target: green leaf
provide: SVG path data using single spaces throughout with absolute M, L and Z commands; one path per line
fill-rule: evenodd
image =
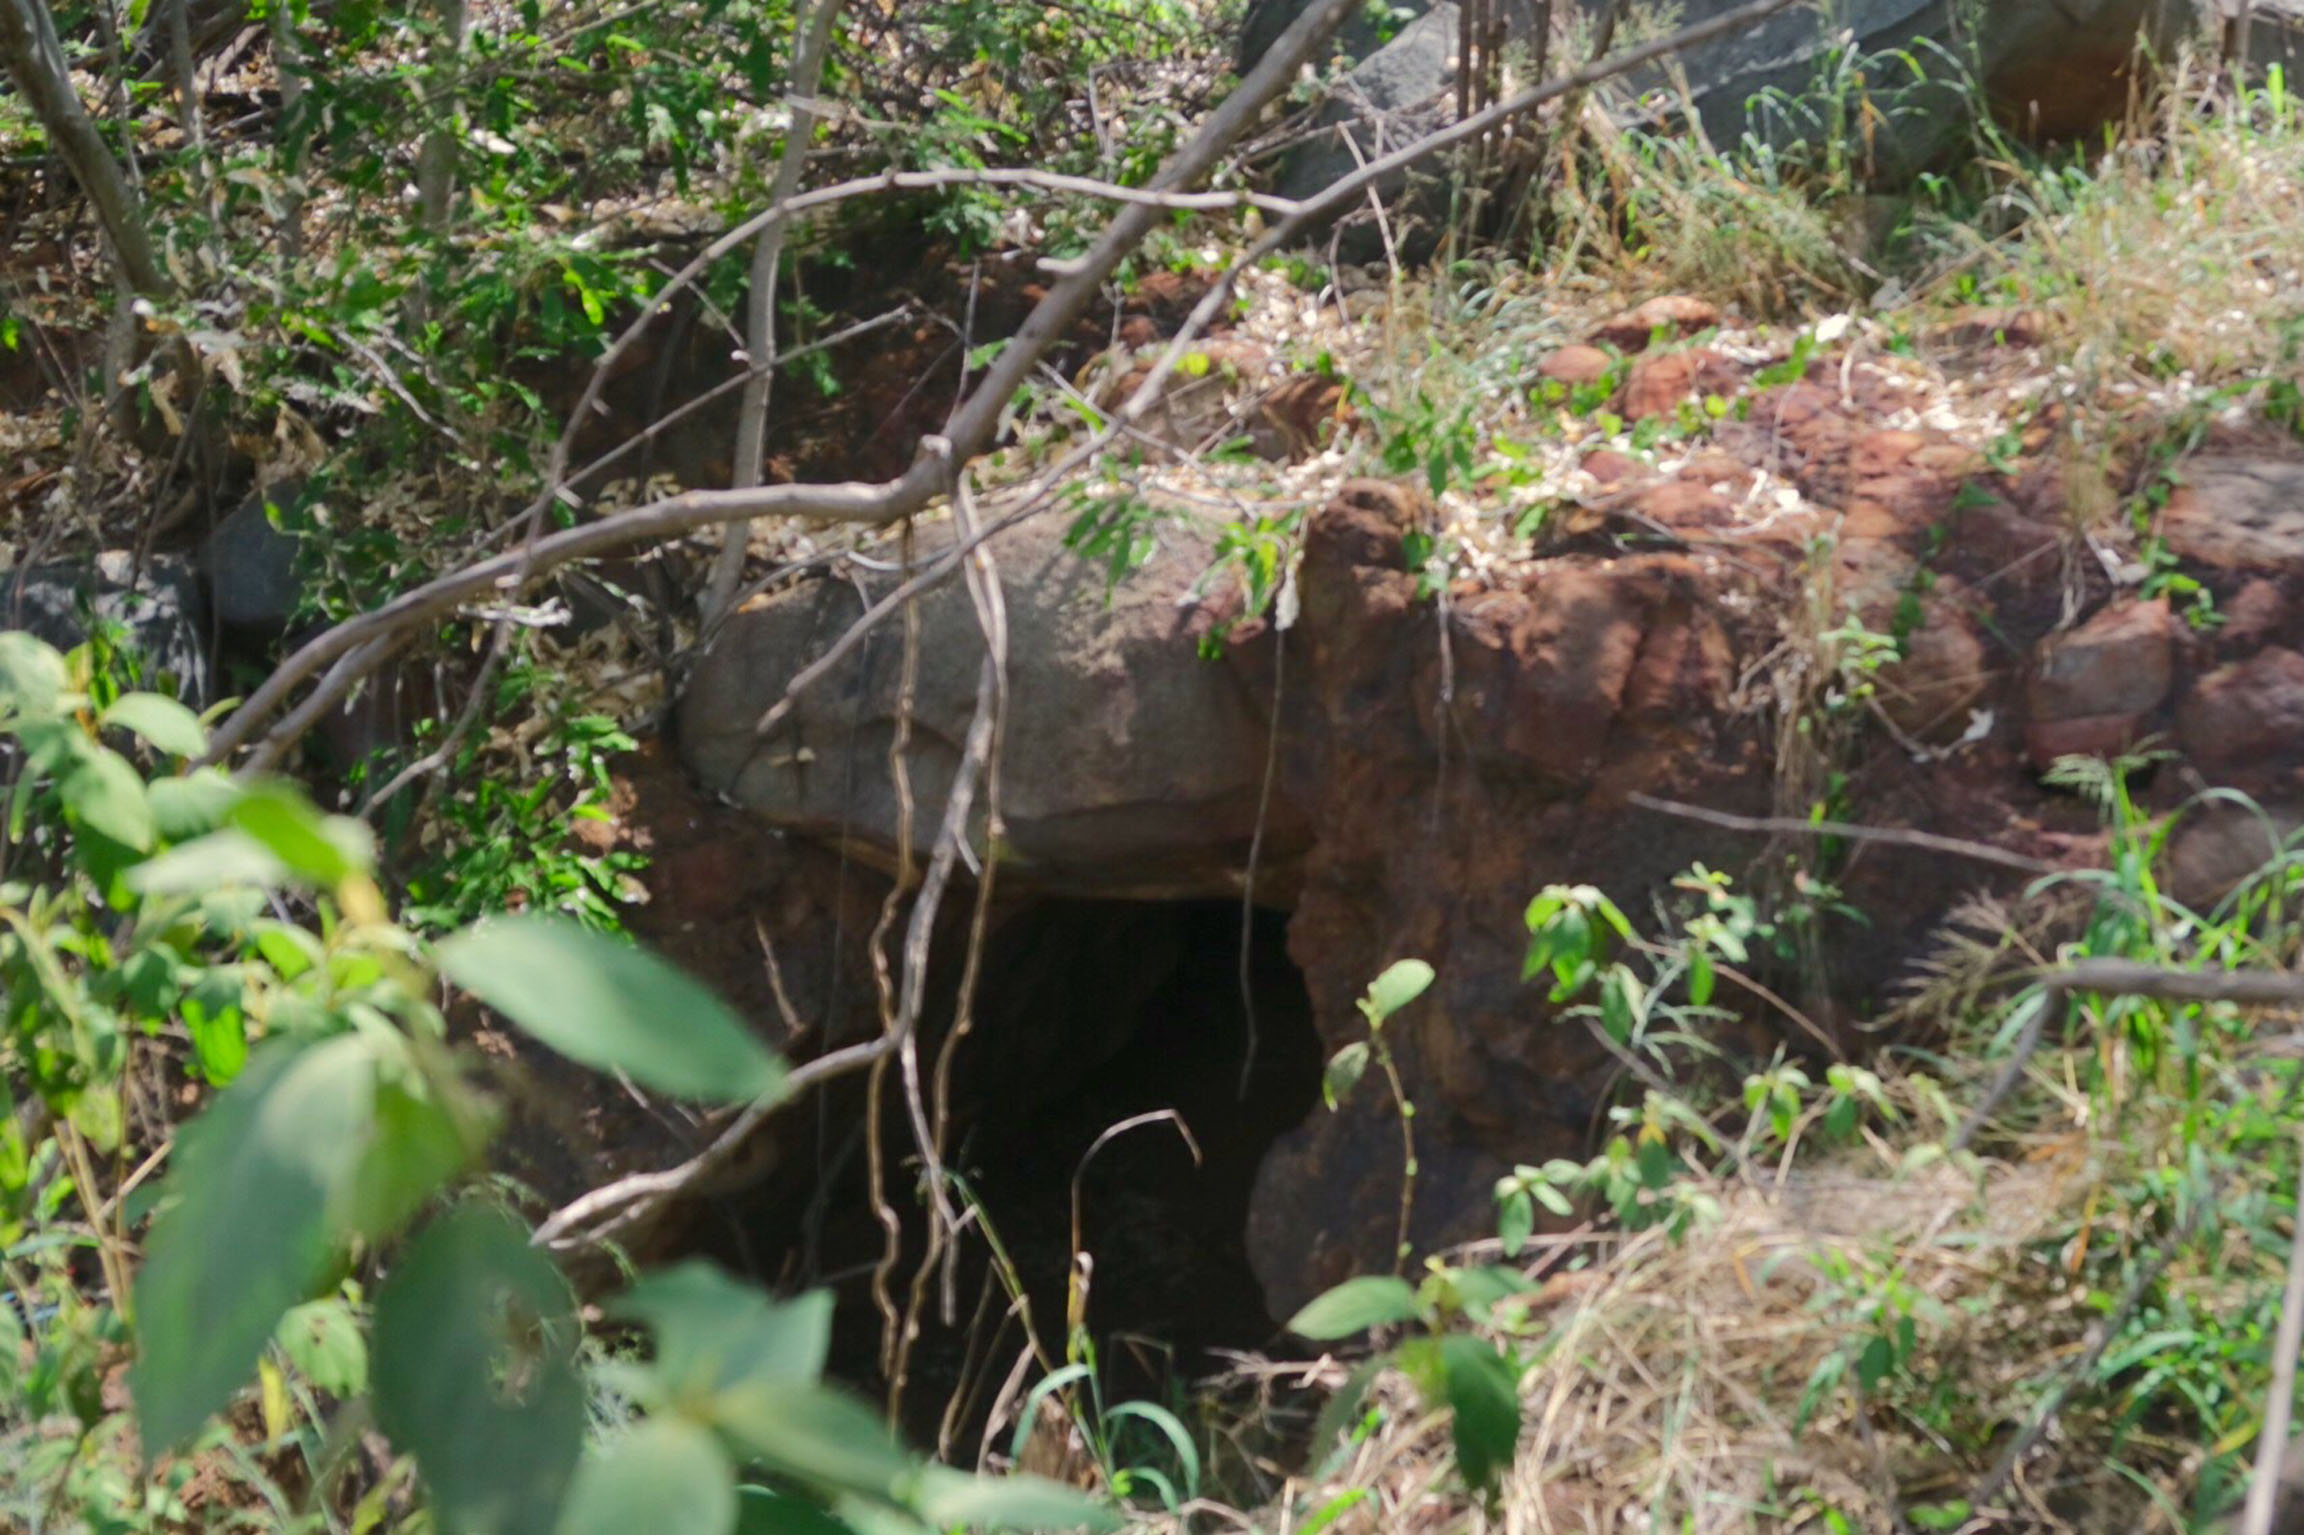
M 179 1010 L 187 1029 L 201 1075 L 212 1085 L 227 1086 L 237 1078 L 244 1067 L 249 1053 L 246 1020 L 237 1002 L 217 1000 L 197 993 L 183 998 Z
M 295 876 L 320 889 L 332 889 L 352 875 L 368 873 L 374 866 L 373 834 L 361 823 L 348 817 L 323 815 L 297 788 L 282 784 L 267 784 L 245 792 L 227 813 L 230 824 L 259 843 Z
M 732 1464 L 713 1433 L 697 1424 L 675 1416 L 650 1417 L 580 1463 L 568 1493 L 557 1535 L 628 1535 L 648 1529 L 690 1535 L 729 1535 L 737 1528 L 738 1506 Z
M 1342 1099 L 1348 1095 L 1365 1073 L 1369 1058 L 1370 1047 L 1366 1041 L 1356 1041 L 1341 1048 L 1329 1061 L 1323 1074 L 1322 1091 L 1324 1102 L 1331 1111 L 1335 1110 Z
M 293 1308 L 281 1320 L 276 1333 L 278 1344 L 296 1369 L 321 1389 L 343 1400 L 355 1397 L 367 1390 L 368 1360 L 365 1338 L 347 1306 L 340 1299 L 325 1299 Z
M 336 1250 L 329 1209 L 352 1179 L 373 1097 L 374 1061 L 365 1040 L 345 1035 L 311 1047 L 277 1044 L 257 1053 L 237 1081 L 181 1132 L 167 1185 L 175 1201 L 156 1221 L 135 1291 L 139 1352 L 132 1380 L 148 1457 L 179 1444 L 243 1384 L 285 1310 L 309 1296 Z
M 69 685 L 69 675 L 63 656 L 52 647 L 21 630 L 0 631 L 0 710 L 22 718 L 46 718 L 58 713 L 60 700 Z
M 1487 1342 L 1461 1333 L 1443 1336 L 1438 1342 L 1444 1393 L 1453 1413 L 1452 1436 L 1459 1466 L 1468 1484 L 1483 1492 L 1492 1487 L 1499 1475 L 1513 1464 L 1522 1419 L 1514 1370 Z
M 171 842 L 180 842 L 218 830 L 241 791 L 220 768 L 204 768 L 179 777 L 167 777 L 154 780 L 147 787 L 147 795 L 160 836 Z
M 1352 1336 L 1376 1327 L 1420 1319 L 1424 1311 L 1414 1288 L 1398 1276 L 1364 1276 L 1345 1281 L 1309 1303 L 1287 1324 L 1288 1330 L 1308 1339 L 1324 1341 Z
M 1201 1473 L 1201 1465 L 1197 1447 L 1179 1419 L 1164 1407 L 1145 1401 L 1127 1401 L 1112 1407 L 1104 1414 L 1104 1424 L 1108 1431 L 1117 1423 L 1133 1420 L 1149 1425 L 1164 1437 L 1175 1454 L 1185 1481 L 1184 1493 L 1187 1499 L 1198 1498 Z
M 197 757 L 207 752 L 208 734 L 193 711 L 171 697 L 148 692 L 135 692 L 122 695 L 101 715 L 102 724 L 128 730 L 162 752 L 179 757 Z
M 1063 1531 L 1112 1531 L 1124 1523 L 1112 1508 L 1099 1504 L 1073 1488 L 1023 1473 L 999 1477 L 974 1476 L 933 1464 L 924 1469 L 916 1504 L 929 1521 L 941 1527 L 956 1526 L 982 1530 Z
M 581 1332 L 566 1283 L 513 1219 L 498 1210 L 471 1204 L 441 1217 L 406 1251 L 376 1299 L 372 1393 L 379 1424 L 398 1448 L 413 1454 L 427 1485 L 441 1535 L 545 1535 L 552 1530 L 582 1447 L 587 1407 L 573 1354 Z
M 442 973 L 557 1052 L 598 1070 L 625 1072 L 640 1083 L 677 1096 L 726 1102 L 757 1100 L 780 1088 L 785 1068 L 730 1009 L 701 984 L 644 950 L 555 917 L 522 916 L 491 919 L 441 942 L 437 952 Z
M 1366 1006 L 1373 1018 L 1380 1020 L 1388 1018 L 1423 994 L 1436 977 L 1433 968 L 1422 960 L 1407 959 L 1396 962 L 1385 970 L 1368 988 Z
M 1688 992 L 1691 1005 L 1698 1007 L 1708 1005 L 1715 991 L 1715 966 L 1708 950 L 1701 943 L 1692 945 L 1688 951 Z
M 90 744 L 63 778 L 59 787 L 63 806 L 77 823 L 138 852 L 150 852 L 156 837 L 156 824 L 141 776 L 127 760 L 108 749 Z
M 370 1150 L 357 1168 L 342 1216 L 345 1228 L 375 1242 L 396 1233 L 436 1193 L 465 1168 L 480 1148 L 468 1141 L 451 1109 L 435 1095 L 437 1091 L 457 1091 L 453 1085 L 441 1089 L 410 1072 L 380 1075 L 373 1101 Z
M 656 1338 L 655 1370 L 676 1395 L 705 1394 L 745 1384 L 813 1385 L 822 1374 L 830 1343 L 832 1296 L 820 1290 L 790 1302 L 776 1302 L 757 1287 L 738 1283 L 707 1263 L 692 1261 L 642 1279 L 615 1308 L 616 1314 L 648 1324 Z
M 291 871 L 258 840 L 236 829 L 227 828 L 183 843 L 140 864 L 127 873 L 129 887 L 145 895 L 200 894 L 231 885 L 270 889 L 291 883 Z
M 799 1478 L 810 1487 L 856 1493 L 891 1501 L 917 1470 L 917 1462 L 897 1443 L 879 1417 L 851 1398 L 828 1388 L 752 1380 L 719 1392 L 707 1406 L 712 1421 L 748 1454 L 780 1473 Z
M 1500 1242 L 1507 1257 L 1517 1257 L 1524 1249 L 1534 1230 L 1534 1200 L 1530 1188 L 1519 1188 L 1506 1193 L 1499 1202 L 1498 1225 Z

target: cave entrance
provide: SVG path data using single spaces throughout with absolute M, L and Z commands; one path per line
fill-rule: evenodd
M 1107 1400 L 1162 1393 L 1171 1381 L 1207 1373 L 1212 1350 L 1263 1347 L 1278 1333 L 1245 1254 L 1250 1192 L 1265 1152 L 1316 1105 L 1323 1060 L 1303 979 L 1286 955 L 1283 913 L 1254 912 L 1243 966 L 1241 907 L 1232 903 L 1045 900 L 1009 912 L 988 935 L 970 1033 L 954 1058 L 948 1161 L 972 1207 L 969 1241 L 954 1276 L 954 1320 L 947 1325 L 933 1279 L 903 1393 L 907 1426 L 927 1440 L 982 1421 L 1027 1339 L 992 1255 L 995 1245 L 1028 1297 L 1035 1333 L 1052 1358 L 1064 1358 L 1069 1274 L 1086 1254 L 1087 1326 L 1096 1343 Z M 831 1286 L 838 1298 L 833 1372 L 878 1393 L 883 1319 L 872 1288 L 883 1235 L 867 1194 L 860 1087 L 825 1099 L 808 1172 L 733 1215 L 741 1250 L 717 1254 L 774 1280 Z M 922 1244 L 916 1157 L 891 1085 L 882 1134 L 890 1208 L 906 1229 L 895 1299 L 901 1308 Z M 950 1027 L 957 977 L 946 977 L 942 1006 L 924 1027 L 923 1071 Z M 1177 1116 L 1199 1155 L 1171 1121 L 1112 1128 L 1166 1110 Z

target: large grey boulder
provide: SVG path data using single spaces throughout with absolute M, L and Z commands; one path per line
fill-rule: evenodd
M 1002 882 L 1056 893 L 1168 898 L 1236 893 L 1263 782 L 1269 724 L 1232 666 L 1196 659 L 1198 610 L 1188 594 L 1210 560 L 1209 543 L 1195 535 L 1174 535 L 1150 565 L 1108 590 L 1103 569 L 1063 548 L 1061 520 L 1028 523 L 993 541 L 1009 614 L 1011 707 L 1001 764 Z M 679 713 L 679 744 L 689 768 L 707 785 L 781 827 L 842 845 L 883 863 L 897 846 L 900 802 L 888 755 L 898 719 L 903 623 L 887 621 L 764 739 L 755 728 L 798 670 L 826 650 L 861 613 L 864 595 L 843 579 L 806 583 L 734 618 L 697 667 Z M 984 648 L 973 606 L 956 579 L 924 597 L 907 762 L 915 854 L 929 851 L 973 715 Z M 864 594 L 883 595 L 894 576 L 867 576 Z M 923 535 L 925 560 L 941 540 Z M 980 817 L 974 852 L 985 852 Z
M 130 551 L 108 551 L 89 561 L 38 565 L 0 578 L 0 628 L 27 631 L 60 650 L 70 650 L 87 640 L 92 620 L 116 627 L 140 669 L 139 686 L 169 690 L 198 707 L 212 698 L 205 608 L 196 574 L 188 562 L 171 556 L 151 556 L 140 561 Z
M 303 597 L 297 574 L 298 537 L 274 522 L 274 510 L 294 505 L 301 487 L 291 483 L 254 493 L 216 526 L 201 552 L 201 565 L 208 578 L 215 617 L 226 627 L 274 633 L 286 627 Z

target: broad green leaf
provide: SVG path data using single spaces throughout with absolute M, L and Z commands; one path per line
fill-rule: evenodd
M 160 835 L 173 843 L 217 831 L 242 792 L 220 768 L 203 768 L 182 776 L 156 779 L 147 786 L 147 794 Z
M 90 744 L 63 778 L 58 790 L 64 807 L 77 822 L 137 852 L 149 852 L 155 841 L 156 825 L 142 778 L 131 764 L 111 750 Z
M 1490 1264 L 1449 1270 L 1447 1274 L 1458 1304 L 1476 1320 L 1485 1322 L 1498 1303 L 1512 1296 L 1530 1293 L 1537 1287 L 1517 1269 Z
M 100 717 L 103 724 L 128 730 L 162 752 L 179 757 L 197 757 L 207 752 L 207 733 L 192 710 L 172 698 L 150 692 L 135 692 L 121 695 Z
M 286 784 L 264 784 L 245 792 L 227 813 L 231 825 L 258 842 L 298 878 L 320 889 L 332 889 L 352 875 L 369 873 L 374 863 L 373 836 L 363 824 L 348 817 L 323 815 L 300 791 Z
M 1362 1276 L 1343 1282 L 1309 1303 L 1287 1324 L 1288 1330 L 1308 1339 L 1323 1341 L 1346 1338 L 1379 1326 L 1417 1320 L 1424 1314 L 1415 1289 L 1398 1276 Z
M 315 1385 L 338 1398 L 348 1399 L 362 1394 L 367 1388 L 368 1362 L 366 1343 L 357 1321 L 342 1300 L 331 1298 L 307 1303 L 290 1310 L 281 1320 L 275 1336 L 282 1350 L 295 1368 Z
M 1332 1111 L 1350 1093 L 1364 1074 L 1368 1063 L 1370 1048 L 1366 1041 L 1355 1041 L 1339 1049 L 1329 1061 L 1323 1075 L 1322 1091 L 1325 1104 Z
M 127 876 L 131 888 L 146 895 L 201 894 L 227 886 L 244 886 L 267 890 L 291 883 L 291 871 L 259 841 L 238 829 L 226 828 L 178 845 L 134 867 Z
M 1077 1530 L 1106 1531 L 1119 1529 L 1123 1521 L 1115 1511 L 1074 1489 L 1042 1478 L 1019 1473 L 1002 1477 L 974 1476 L 939 1465 L 925 1469 L 915 1503 L 928 1520 L 940 1527 L 959 1526 L 974 1530 L 1069 1531 Z
M 520 915 L 487 920 L 442 942 L 436 949 L 441 970 L 449 979 L 558 1052 L 595 1069 L 622 1071 L 643 1084 L 678 1097 L 745 1103 L 779 1088 L 785 1072 L 781 1061 L 754 1038 L 740 1019 L 704 986 L 645 950 L 558 918 Z
M 643 1530 L 682 1535 L 732 1535 L 738 1516 L 734 1466 L 712 1432 L 678 1416 L 653 1417 L 612 1440 L 600 1453 L 586 1457 L 577 1468 L 558 1527 L 558 1535 L 635 1535 Z
M 549 1535 L 582 1449 L 586 1408 L 573 1354 L 581 1332 L 566 1283 L 513 1219 L 499 1211 L 476 1205 L 453 1210 L 432 1224 L 403 1255 L 376 1298 L 372 1362 L 373 1398 L 378 1422 L 397 1448 L 413 1454 L 431 1494 L 433 1513 L 442 1535 Z
M 179 1010 L 193 1045 L 195 1060 L 203 1077 L 214 1086 L 227 1086 L 237 1078 L 247 1061 L 249 1050 L 245 1017 L 239 1005 L 195 993 L 182 999 Z
M 451 1111 L 433 1095 L 433 1084 L 400 1078 L 413 1074 L 383 1073 L 375 1088 L 370 1150 L 357 1167 L 343 1212 L 343 1226 L 373 1242 L 396 1233 L 423 1205 L 471 1161 L 480 1148 L 468 1143 Z
M 1698 1008 L 1708 1005 L 1715 991 L 1715 966 L 1708 949 L 1699 943 L 1691 945 L 1688 951 L 1688 993 L 1690 1002 Z
M 69 685 L 69 675 L 63 657 L 55 649 L 22 630 L 0 631 L 0 709 L 18 717 L 45 718 L 57 712 L 60 699 Z
M 334 1254 L 330 1209 L 348 1185 L 362 1148 L 374 1089 L 374 1060 L 365 1040 L 343 1035 L 306 1048 L 283 1042 L 258 1052 L 231 1087 L 181 1132 L 167 1184 L 175 1202 L 156 1220 L 135 1292 L 139 1353 L 132 1379 L 148 1456 L 180 1443 L 249 1379 L 256 1358 L 285 1311 L 310 1295 Z
M 1514 1188 L 1506 1192 L 1499 1201 L 1498 1230 L 1502 1248 L 1507 1257 L 1517 1257 L 1524 1249 L 1534 1230 L 1534 1201 L 1530 1188 Z
M 1491 1345 L 1476 1337 L 1453 1332 L 1438 1341 L 1444 1393 L 1453 1413 L 1452 1436 L 1459 1466 L 1469 1486 L 1485 1492 L 1512 1463 L 1522 1423 L 1515 1371 Z
M 712 1397 L 708 1409 L 713 1422 L 748 1455 L 776 1471 L 800 1478 L 810 1486 L 856 1493 L 872 1498 L 892 1499 L 917 1470 L 915 1460 L 893 1439 L 879 1417 L 852 1399 L 828 1388 L 755 1380 L 726 1389 Z
M 1380 1020 L 1388 1018 L 1415 1000 L 1432 984 L 1436 974 L 1430 965 L 1421 960 L 1408 959 L 1397 962 L 1386 969 L 1369 987 L 1366 1006 L 1374 1018 Z
M 829 1347 L 833 1302 L 829 1292 L 815 1292 L 790 1302 L 777 1302 L 757 1287 L 738 1283 L 707 1263 L 693 1261 L 643 1279 L 617 1304 L 616 1313 L 648 1324 L 656 1338 L 655 1370 L 676 1394 L 708 1393 L 745 1384 L 813 1385 L 822 1374 Z

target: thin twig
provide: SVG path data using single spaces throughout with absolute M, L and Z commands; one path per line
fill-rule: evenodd
M 2254 1472 L 2238 1535 L 2271 1535 L 2287 1446 L 2300 1353 L 2304 1351 L 2304 1156 L 2300 1156 L 2298 1189 L 2286 1287 L 2273 1355 L 2274 1373 L 2259 1434 Z
M 1659 798 L 1640 792 L 1628 794 L 1627 802 L 1642 809 L 1726 829 L 1757 834 L 1826 837 L 1907 847 L 1953 856 L 2033 874 L 2059 873 L 2057 865 L 1983 843 L 1904 828 L 1878 828 L 1834 821 L 1814 821 L 1789 817 L 1752 817 Z
M 2003 1069 L 1951 1142 L 1951 1150 L 1963 1151 L 2013 1091 L 2043 1039 L 2048 1021 L 2063 1014 L 2066 997 L 2080 993 L 2142 997 L 2156 1000 L 2253 1005 L 2304 1004 L 2304 975 L 2287 972 L 2222 970 L 2178 971 L 2117 959 L 2084 959 L 2048 971 L 2023 973 L 2016 978 L 2037 978 L 2042 989 Z

